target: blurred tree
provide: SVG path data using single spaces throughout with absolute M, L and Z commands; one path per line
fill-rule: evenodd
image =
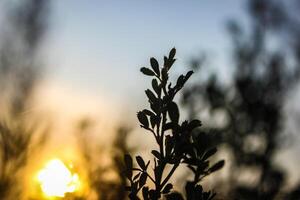
M 233 165 L 230 171 L 230 190 L 228 198 L 233 199 L 266 200 L 275 199 L 282 190 L 285 178 L 285 172 L 274 163 L 274 157 L 281 146 L 284 121 L 283 108 L 287 94 L 291 92 L 299 79 L 300 71 L 300 40 L 299 17 L 292 12 L 285 1 L 267 0 L 249 0 L 248 4 L 251 20 L 248 28 L 244 30 L 235 21 L 231 21 L 228 26 L 233 40 L 234 72 L 230 84 L 223 83 L 215 74 L 209 78 L 193 84 L 183 92 L 182 102 L 186 107 L 191 117 L 194 117 L 206 108 L 212 119 L 218 117 L 223 113 L 226 117 L 226 122 L 218 127 L 207 127 L 215 136 L 214 140 L 217 144 L 225 143 L 233 155 L 232 160 Z M 247 171 L 251 173 L 253 177 L 257 177 L 257 181 L 253 183 L 239 181 L 240 177 Z M 203 59 L 194 59 L 193 64 L 195 70 L 204 70 L 203 64 Z
M 135 150 L 128 146 L 127 141 L 130 132 L 130 128 L 124 126 L 120 126 L 115 133 L 115 137 L 111 146 L 111 152 L 107 153 L 107 155 L 102 151 L 101 146 L 96 147 L 99 152 L 92 148 L 92 141 L 90 137 L 92 124 L 91 120 L 87 119 L 84 119 L 79 122 L 78 144 L 85 160 L 87 168 L 88 178 L 90 183 L 91 191 L 96 193 L 97 199 L 102 200 L 116 200 L 114 199 L 122 200 L 126 199 L 127 195 L 125 189 L 126 183 L 126 178 L 124 175 L 124 170 L 125 168 L 123 160 L 124 154 L 132 153 Z M 105 164 L 101 161 L 105 156 L 111 160 L 110 164 Z M 110 175 L 114 175 L 114 179 L 106 178 Z
M 116 192 L 114 198 L 112 199 L 116 199 L 123 200 L 127 199 L 127 193 L 125 189 L 126 188 L 127 180 L 126 176 L 124 176 L 125 167 L 124 160 L 124 156 L 125 154 L 129 154 L 135 152 L 135 148 L 129 148 L 127 142 L 130 131 L 130 129 L 124 126 L 122 126 L 118 129 L 113 145 L 113 160 L 115 171 L 116 171 L 119 178 L 119 183 L 116 188 Z
M 38 78 L 40 65 L 37 54 L 38 47 L 45 30 L 46 14 L 48 4 L 47 0 L 25 0 L 23 1 L 3 1 L 6 24 L 5 28 L 1 29 L 0 48 L 0 94 L 1 92 L 0 106 L 1 110 L 0 115 L 0 193 L 1 199 L 20 199 L 21 186 L 19 185 L 18 176 L 21 170 L 26 164 L 29 155 L 31 151 L 33 135 L 36 131 L 34 122 L 30 123 L 26 114 L 33 90 Z

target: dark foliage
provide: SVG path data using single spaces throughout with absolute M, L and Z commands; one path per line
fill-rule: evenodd
M 241 27 L 234 21 L 229 23 L 229 29 L 233 39 L 234 71 L 231 84 L 226 85 L 214 75 L 203 83 L 196 83 L 184 91 L 182 102 L 188 109 L 191 116 L 196 115 L 200 112 L 199 107 L 209 108 L 209 113 L 213 114 L 221 111 L 226 113 L 228 123 L 221 127 L 207 127 L 218 136 L 212 140 L 218 143 L 226 143 L 233 155 L 233 166 L 231 170 L 229 199 L 259 199 L 264 200 L 275 199 L 282 190 L 285 178 L 285 172 L 274 164 L 274 156 L 282 144 L 282 134 L 284 118 L 283 113 L 283 107 L 287 94 L 292 90 L 299 79 L 300 72 L 299 57 L 299 43 L 299 25 L 284 9 L 284 2 L 268 0 L 249 0 L 249 8 L 252 20 L 249 34 L 245 33 Z M 243 184 L 237 181 L 238 177 L 244 170 L 253 170 L 252 173 L 259 178 L 256 183 Z M 271 38 L 275 39 L 285 48 L 269 48 Z M 194 60 L 194 69 L 199 69 L 200 60 Z M 287 45 L 289 41 L 294 41 L 293 45 Z
M 173 186 L 170 180 L 177 168 L 181 165 L 188 167 L 193 173 L 193 180 L 187 181 L 186 188 L 186 200 L 211 200 L 215 195 L 214 191 L 204 192 L 199 182 L 205 177 L 223 167 L 224 161 L 220 161 L 210 166 L 209 158 L 217 152 L 217 148 L 211 148 L 208 141 L 205 133 L 198 131 L 201 124 L 200 120 L 180 121 L 180 112 L 178 107 L 174 100 L 175 97 L 182 88 L 193 73 L 192 70 L 178 77 L 176 84 L 169 83 L 169 73 L 175 61 L 176 50 L 173 47 L 168 56 L 164 56 L 164 62 L 162 68 L 154 57 L 150 59 L 151 68 L 141 67 L 141 72 L 146 75 L 152 77 L 152 90 L 148 88 L 145 92 L 150 105 L 150 109 L 145 109 L 137 113 L 137 117 L 140 123 L 141 127 L 151 134 L 152 134 L 159 149 L 152 150 L 153 160 L 153 176 L 150 172 L 150 161 L 145 159 L 140 156 L 136 156 L 137 168 L 133 164 L 133 159 L 129 154 L 125 155 L 126 170 L 125 174 L 129 181 L 130 185 L 125 188 L 129 191 L 129 198 L 133 200 L 140 199 L 140 192 L 144 200 L 156 200 L 162 198 L 163 196 L 167 199 L 184 199 L 182 195 L 173 191 Z M 152 182 L 154 186 L 152 187 L 147 181 Z

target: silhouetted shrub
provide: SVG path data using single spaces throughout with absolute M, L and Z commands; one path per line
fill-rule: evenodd
M 154 175 L 150 174 L 150 161 L 145 160 L 140 156 L 136 156 L 137 167 L 134 166 L 132 157 L 129 154 L 125 155 L 126 171 L 126 176 L 131 184 L 125 188 L 129 191 L 129 198 L 133 200 L 140 199 L 139 194 L 140 192 L 144 200 L 155 200 L 160 199 L 163 195 L 167 199 L 183 199 L 182 195 L 173 191 L 173 186 L 170 180 L 176 170 L 180 165 L 184 165 L 190 169 L 193 173 L 193 180 L 187 182 L 186 187 L 186 200 L 211 200 L 216 194 L 210 191 L 204 192 L 200 182 L 205 177 L 223 167 L 224 161 L 220 161 L 210 166 L 209 158 L 217 152 L 216 147 L 210 148 L 206 134 L 200 131 L 201 122 L 196 119 L 189 121 L 180 121 L 180 112 L 178 107 L 174 100 L 175 97 L 182 88 L 193 73 L 192 71 L 178 77 L 176 84 L 172 84 L 169 80 L 169 73 L 175 61 L 175 55 L 176 51 L 174 47 L 170 52 L 168 57 L 164 56 L 164 62 L 162 68 L 154 57 L 150 59 L 151 68 L 141 67 L 141 72 L 145 75 L 152 77 L 152 89 L 147 89 L 145 92 L 150 105 L 150 109 L 145 109 L 137 113 L 137 117 L 143 129 L 152 134 L 159 149 L 152 150 L 153 160 L 152 164 Z M 147 181 L 152 182 L 154 187 L 150 186 Z M 169 166 L 171 170 L 167 170 Z

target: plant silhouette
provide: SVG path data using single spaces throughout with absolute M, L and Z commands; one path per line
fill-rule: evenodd
M 295 44 L 299 44 L 299 29 L 294 29 L 298 24 L 288 16 L 281 1 L 255 0 L 250 0 L 248 6 L 251 16 L 250 34 L 245 33 L 243 29 L 234 21 L 230 22 L 228 26 L 233 39 L 234 73 L 230 86 L 225 84 L 214 74 L 207 81 L 196 83 L 184 91 L 182 101 L 192 117 L 199 114 L 203 107 L 208 108 L 209 113 L 213 114 L 221 111 L 226 114 L 228 123 L 221 127 L 208 127 L 216 137 L 212 139 L 216 144 L 225 143 L 233 156 L 233 166 L 230 172 L 230 187 L 227 198 L 232 199 L 257 199 L 264 200 L 277 199 L 281 195 L 285 178 L 285 171 L 274 163 L 274 158 L 277 152 L 282 145 L 283 122 L 284 122 L 283 108 L 287 94 L 291 91 L 298 82 L 300 73 L 299 56 L 299 45 L 286 46 L 293 54 L 286 54 L 285 49 L 269 48 L 271 37 L 276 36 L 279 41 L 293 40 Z M 243 173 L 249 171 L 254 175 L 258 177 L 256 183 L 242 183 L 237 180 Z M 193 60 L 194 65 L 193 69 L 206 70 L 200 67 L 203 59 Z M 292 59 L 296 64 L 289 64 Z M 283 37 L 283 31 L 288 38 Z
M 144 109 L 136 114 L 142 128 L 151 133 L 159 149 L 152 150 L 153 160 L 153 176 L 150 172 L 150 161 L 145 160 L 140 156 L 136 156 L 137 167 L 134 166 L 132 157 L 128 154 L 125 155 L 125 159 L 126 169 L 125 174 L 129 181 L 130 185 L 125 188 L 129 191 L 129 198 L 133 200 L 140 199 L 139 194 L 140 192 L 144 200 L 156 200 L 162 198 L 163 196 L 167 199 L 183 199 L 182 195 L 172 190 L 173 186 L 170 180 L 174 173 L 180 165 L 184 165 L 190 169 L 193 173 L 193 180 L 187 182 L 186 187 L 186 200 L 211 200 L 216 194 L 210 191 L 204 192 L 200 182 L 203 178 L 223 167 L 224 160 L 219 161 L 211 166 L 208 159 L 218 151 L 215 147 L 209 148 L 206 134 L 198 130 L 202 123 L 198 120 L 184 121 L 180 123 L 180 114 L 178 106 L 174 101 L 175 97 L 182 88 L 193 73 L 192 70 L 178 77 L 176 84 L 172 84 L 169 80 L 169 73 L 175 61 L 176 48 L 172 48 L 167 58 L 165 55 L 163 66 L 160 67 L 158 61 L 154 58 L 150 59 L 151 68 L 142 67 L 141 71 L 144 75 L 152 77 L 152 89 L 147 89 L 145 92 L 150 105 L 150 109 Z M 153 187 L 146 183 L 147 181 L 152 182 Z

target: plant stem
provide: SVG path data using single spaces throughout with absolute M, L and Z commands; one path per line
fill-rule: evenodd
M 174 165 L 173 166 L 169 173 L 162 183 L 161 186 L 163 187 L 169 180 L 174 173 L 177 168 L 179 165 L 179 163 L 178 163 Z

